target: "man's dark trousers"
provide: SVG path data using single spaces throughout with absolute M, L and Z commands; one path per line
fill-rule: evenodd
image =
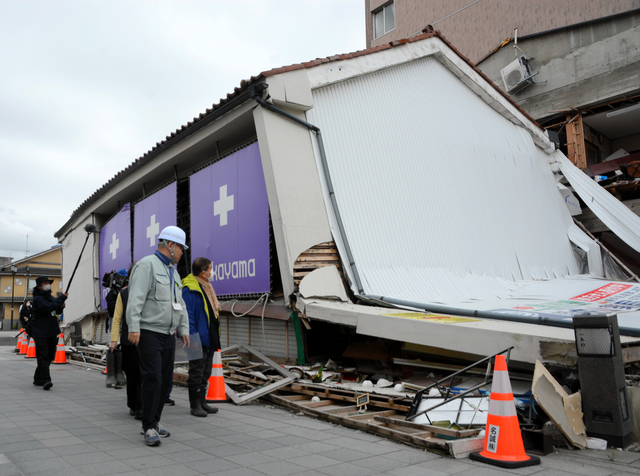
M 140 371 L 140 359 L 136 347 L 133 345 L 124 344 L 121 346 L 122 350 L 122 368 L 126 375 L 127 381 L 126 389 L 127 393 L 127 406 L 134 411 L 142 409 L 141 408 Z
M 160 420 L 165 400 L 172 382 L 176 338 L 172 335 L 158 333 L 142 329 L 140 333 L 140 340 L 137 347 L 140 359 L 142 410 L 142 417 L 143 429 L 156 428 Z
M 53 335 L 52 337 L 34 338 L 36 349 L 37 366 L 34 375 L 34 384 L 41 386 L 47 382 L 51 382 L 50 369 L 50 364 L 54 360 L 57 347 L 58 337 Z
M 209 346 L 202 346 L 203 358 L 189 361 L 189 367 L 187 384 L 189 388 L 199 389 L 200 388 L 205 389 L 206 387 L 212 371 L 212 363 L 215 352 L 219 350 L 218 348 L 214 349 Z M 202 398 L 206 397 L 203 393 Z

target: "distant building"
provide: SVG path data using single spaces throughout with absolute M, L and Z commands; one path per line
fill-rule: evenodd
M 0 266 L 0 319 L 3 323 L 3 329 L 10 329 L 13 315 L 13 326 L 19 326 L 19 309 L 25 299 L 31 300 L 36 278 L 40 276 L 48 276 L 53 280 L 52 291 L 54 295 L 58 291 L 63 291 L 61 275 L 62 261 L 62 247 L 58 245 L 48 250 L 43 251 L 16 261 L 11 262 L 11 258 Z

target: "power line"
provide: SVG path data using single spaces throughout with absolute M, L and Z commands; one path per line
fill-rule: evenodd
M 483 0 L 476 0 L 476 1 L 468 5 L 449 15 L 431 24 L 434 25 L 453 16 L 462 11 L 478 3 Z
M 432 26 L 449 18 L 474 5 L 478 3 L 483 0 L 477 0 L 472 3 L 458 10 L 435 22 L 431 23 Z M 422 30 L 418 31 L 413 34 L 409 36 L 412 37 L 422 32 Z

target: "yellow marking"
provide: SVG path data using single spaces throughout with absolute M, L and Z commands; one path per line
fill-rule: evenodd
M 477 322 L 478 319 L 454 316 L 440 315 L 424 313 L 408 312 L 404 312 L 402 313 L 396 313 L 382 314 L 386 316 L 397 317 L 420 320 L 429 321 L 433 321 L 441 323 L 449 323 L 472 322 Z

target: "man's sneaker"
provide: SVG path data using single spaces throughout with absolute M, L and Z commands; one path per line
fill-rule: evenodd
M 158 435 L 159 437 L 164 438 L 168 437 L 170 436 L 170 432 L 164 427 L 160 424 L 158 424 L 156 428 L 154 430 Z M 140 433 L 142 435 L 146 434 L 143 428 L 141 428 Z
M 43 389 L 45 390 L 49 390 L 54 385 L 50 381 L 43 384 Z
M 164 404 L 168 406 L 173 406 L 175 405 L 175 401 L 168 397 L 167 397 Z
M 160 445 L 161 442 L 158 433 L 155 429 L 151 428 L 144 432 L 144 436 L 145 444 L 149 446 L 155 446 Z

